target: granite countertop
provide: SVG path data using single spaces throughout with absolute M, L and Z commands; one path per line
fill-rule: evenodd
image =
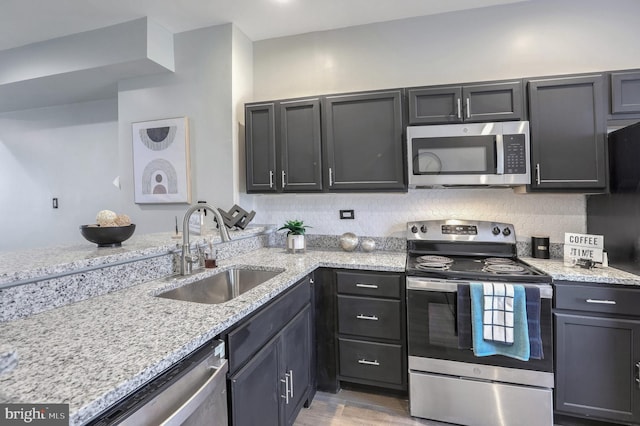
M 31 280 L 41 277 L 76 271 L 80 269 L 112 264 L 116 262 L 131 261 L 148 256 L 163 255 L 179 248 L 182 244 L 182 234 L 176 235 L 169 233 L 156 233 L 134 235 L 128 240 L 122 243 L 122 247 L 108 248 L 98 248 L 96 244 L 88 242 L 72 245 L 57 246 L 11 251 L 0 251 L 0 285 L 18 281 Z M 232 239 L 236 240 L 266 232 L 274 227 L 271 225 L 252 225 L 243 230 L 229 230 Z M 206 237 L 191 235 L 190 243 L 199 242 Z M 220 242 L 220 238 L 217 233 L 212 235 L 214 243 Z
M 552 276 L 554 281 L 563 280 L 581 282 L 591 282 L 607 284 L 633 285 L 640 286 L 640 276 L 618 269 L 614 267 L 586 269 L 573 266 L 565 266 L 562 259 L 541 259 L 525 257 L 522 260 Z
M 247 315 L 251 313 L 319 266 L 403 272 L 405 267 L 405 252 L 350 253 L 332 250 L 310 250 L 303 254 L 287 254 L 283 248 L 264 248 L 218 262 L 220 267 L 178 280 L 156 280 L 0 325 L 0 342 L 16 352 L 18 363 L 12 370 L 0 376 L 0 402 L 70 403 L 70 425 L 82 425 L 114 403 Z M 226 303 L 209 305 L 152 297 L 161 291 L 220 271 L 233 266 L 250 266 L 264 269 L 281 268 L 285 270 L 278 276 Z

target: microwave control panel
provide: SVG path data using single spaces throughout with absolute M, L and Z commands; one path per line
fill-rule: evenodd
M 526 174 L 526 160 L 527 162 L 525 147 L 525 135 L 521 134 L 506 134 L 503 136 L 504 156 L 504 174 Z

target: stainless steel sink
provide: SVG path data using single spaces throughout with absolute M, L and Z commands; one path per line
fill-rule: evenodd
M 284 270 L 263 270 L 244 268 L 232 268 L 230 269 L 171 290 L 159 294 L 155 297 L 209 304 L 217 304 L 226 302 L 246 292 L 280 274 Z

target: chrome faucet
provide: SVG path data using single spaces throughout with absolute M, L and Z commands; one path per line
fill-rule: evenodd
M 219 211 L 208 204 L 200 203 L 190 207 L 185 213 L 183 221 L 183 241 L 180 268 L 180 275 L 189 275 L 192 271 L 192 265 L 199 260 L 199 255 L 191 255 L 190 245 L 189 224 L 190 218 L 194 212 L 200 209 L 205 209 L 211 211 L 216 218 L 222 242 L 226 242 L 231 240 L 227 229 L 223 219 Z

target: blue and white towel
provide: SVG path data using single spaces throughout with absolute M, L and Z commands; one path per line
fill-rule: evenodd
M 500 283 L 483 283 L 483 336 L 484 340 L 496 342 L 511 345 L 514 343 L 514 290 L 513 285 Z
M 530 346 L 528 328 L 526 304 L 524 287 L 521 285 L 514 285 L 514 343 L 510 345 L 489 341 L 483 339 L 483 285 L 480 283 L 470 283 L 472 339 L 474 355 L 480 357 L 494 355 L 502 355 L 525 361 L 530 360 Z

